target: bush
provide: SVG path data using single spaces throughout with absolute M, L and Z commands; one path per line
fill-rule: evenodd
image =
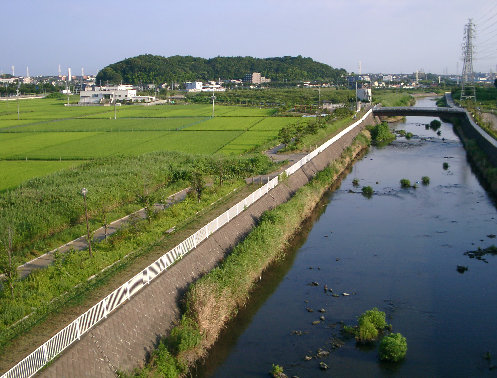
M 272 364 L 272 368 L 270 372 L 270 374 L 274 377 L 278 377 L 282 376 L 284 371 L 283 367 L 276 364 Z
M 402 188 L 410 188 L 411 186 L 410 180 L 404 178 L 400 180 L 400 184 Z
M 375 327 L 378 330 L 384 330 L 387 325 L 386 319 L 386 315 L 383 311 L 379 311 L 376 307 L 370 310 L 369 310 L 362 314 L 359 318 L 359 323 L 364 319 L 368 319 Z
M 449 164 L 446 162 L 444 162 L 443 165 L 443 169 L 446 170 L 449 168 Z
M 396 138 L 395 134 L 391 132 L 386 122 L 383 122 L 377 125 L 376 125 L 370 129 L 371 134 L 373 142 L 376 144 L 382 145 L 387 144 L 391 142 Z
M 180 376 L 181 372 L 181 368 L 177 366 L 176 360 L 170 353 L 165 345 L 161 343 L 158 348 L 155 355 L 155 360 L 154 360 L 157 371 L 161 377 L 174 378 Z
M 406 139 L 411 139 L 413 136 L 414 135 L 410 132 L 407 132 L 406 135 Z
M 378 331 L 374 324 L 369 320 L 370 319 L 366 317 L 359 320 L 359 327 L 356 334 L 356 338 L 357 342 L 364 343 L 368 343 L 374 341 L 378 336 Z
M 362 194 L 367 197 L 369 198 L 370 197 L 373 195 L 373 188 L 370 186 L 365 186 L 363 187 L 362 188 Z
M 352 183 L 354 187 L 360 186 L 359 185 L 359 179 L 355 178 L 356 179 L 353 179 Z
M 438 130 L 441 126 L 441 122 L 437 120 L 432 120 L 430 123 L 430 128 L 434 130 L 434 131 Z
M 424 176 L 423 175 L 422 180 L 423 185 L 428 185 L 430 182 L 430 178 L 428 176 Z
M 407 351 L 407 343 L 406 338 L 399 333 L 394 333 L 384 337 L 380 342 L 379 351 L 379 356 L 380 360 L 395 362 L 402 360 L 405 356 Z
M 193 349 L 195 347 L 200 343 L 202 337 L 199 330 L 198 331 L 198 326 L 191 321 L 187 317 L 183 317 L 181 321 L 179 326 L 173 328 L 167 341 L 169 348 L 173 353 L 178 354 L 187 350 Z

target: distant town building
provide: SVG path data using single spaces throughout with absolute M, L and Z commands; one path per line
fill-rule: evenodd
M 372 98 L 372 93 L 370 88 L 362 88 L 357 90 L 357 96 L 360 101 L 369 102 L 371 102 Z
M 258 84 L 267 83 L 271 81 L 272 80 L 261 75 L 261 74 L 257 72 L 253 72 L 252 74 L 246 74 L 243 79 L 243 82 L 245 82 L 254 84 Z
M 155 101 L 155 97 L 151 96 L 137 96 L 136 91 L 131 85 L 119 85 L 117 86 L 102 86 L 100 87 L 96 86 L 88 90 L 81 91 L 79 104 L 100 104 L 114 102 L 125 102 L 129 101 L 134 102 L 148 102 Z
M 186 91 L 189 92 L 198 92 L 202 91 L 203 83 L 198 81 L 194 81 L 196 82 L 187 82 L 185 83 Z
M 202 91 L 207 92 L 222 92 L 226 90 L 226 89 L 219 84 L 214 81 L 210 81 L 202 86 Z

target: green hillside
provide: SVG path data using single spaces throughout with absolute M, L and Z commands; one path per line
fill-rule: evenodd
M 265 58 L 241 57 L 217 57 L 209 59 L 189 56 L 177 56 L 165 57 L 147 54 L 123 60 L 103 68 L 97 75 L 97 83 L 121 83 L 129 84 L 174 82 L 192 81 L 196 80 L 241 79 L 246 73 L 258 72 L 275 82 L 310 80 L 335 81 L 347 72 L 343 69 L 337 69 L 325 64 L 317 62 L 310 58 L 305 58 L 301 56 L 293 57 L 287 56 L 283 57 Z

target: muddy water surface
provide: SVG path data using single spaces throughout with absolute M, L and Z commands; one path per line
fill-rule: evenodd
M 485 256 L 486 261 L 469 258 L 464 252 L 497 244 L 497 212 L 495 204 L 479 183 L 466 160 L 465 152 L 449 124 L 442 123 L 441 136 L 424 127 L 434 118 L 424 117 L 408 117 L 406 122 L 397 123 L 392 127 L 412 132 L 415 136 L 410 140 L 400 137 L 391 145 L 380 149 L 374 148 L 356 164 L 337 190 L 329 193 L 288 253 L 288 257 L 266 273 L 250 303 L 230 325 L 204 364 L 196 373 L 201 376 L 234 377 L 265 377 L 273 364 L 283 365 L 286 375 L 303 377 L 324 376 L 344 377 L 357 376 L 497 376 L 497 347 L 497 256 Z M 397 364 L 378 363 L 377 346 L 359 347 L 340 333 L 341 323 L 355 325 L 359 314 L 373 307 L 385 311 L 394 331 L 402 333 L 408 340 L 408 352 L 405 361 Z M 431 181 L 427 187 L 419 183 L 416 189 L 401 189 L 399 182 L 404 177 L 415 183 L 428 175 Z M 373 186 L 374 194 L 369 200 L 360 194 L 360 186 Z M 435 106 L 432 99 L 420 99 L 416 106 Z M 320 348 L 331 353 L 321 358 L 315 357 Z M 319 362 L 325 362 L 329 370 L 320 371 Z M 356 177 L 361 182 L 358 189 L 351 184 Z M 450 164 L 447 170 L 443 169 L 443 162 Z M 325 320 L 313 325 L 323 315 Z M 483 358 L 490 351 L 491 360 Z M 307 362 L 305 356 L 314 357 Z

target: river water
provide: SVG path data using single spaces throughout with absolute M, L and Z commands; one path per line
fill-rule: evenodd
M 465 151 L 450 124 L 442 123 L 440 136 L 424 127 L 433 117 L 408 117 L 406 121 L 391 126 L 411 132 L 415 135 L 410 140 L 400 137 L 389 146 L 371 149 L 352 169 L 335 190 L 328 193 L 292 244 L 285 259 L 265 273 L 249 304 L 228 327 L 202 366 L 197 367 L 196 375 L 223 377 L 266 377 L 273 363 L 282 366 L 288 376 L 310 377 L 319 376 L 348 377 L 419 376 L 497 376 L 497 256 L 486 256 L 481 260 L 469 257 L 463 253 L 496 244 L 497 212 L 495 204 L 479 183 L 466 159 Z M 403 333 L 409 343 L 406 360 L 395 364 L 378 362 L 377 345 L 362 347 L 340 333 L 341 324 L 356 325 L 359 314 L 374 307 L 384 311 L 395 332 Z M 430 176 L 430 185 L 418 184 L 418 188 L 400 189 L 399 180 L 406 177 L 413 184 L 424 176 Z M 366 184 L 374 188 L 374 195 L 368 199 L 359 192 Z M 415 106 L 434 106 L 433 99 L 420 99 Z M 331 352 L 328 356 L 316 357 L 318 349 Z M 320 370 L 319 362 L 325 362 L 329 370 Z M 354 187 L 352 179 L 360 179 L 360 187 Z M 443 168 L 444 161 L 449 164 L 448 170 Z M 325 320 L 313 325 L 323 315 Z M 483 358 L 489 351 L 490 359 Z M 314 357 L 307 362 L 305 356 Z

